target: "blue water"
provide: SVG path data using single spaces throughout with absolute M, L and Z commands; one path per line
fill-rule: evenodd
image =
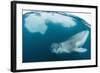
M 82 19 L 77 16 L 72 15 L 70 16 L 74 18 L 76 23 L 77 23 L 77 25 L 71 28 L 66 28 L 62 26 L 58 25 L 55 25 L 55 23 L 53 23 L 50 21 L 49 21 L 45 24 L 47 24 L 47 29 L 44 35 L 42 35 L 42 34 L 38 32 L 32 33 L 27 30 L 27 28 L 25 28 L 25 18 L 27 18 L 27 17 L 24 13 L 23 15 L 23 19 L 22 34 L 23 38 L 22 36 L 23 50 L 23 61 L 24 63 L 33 62 L 38 62 L 53 61 L 63 61 L 67 60 L 65 61 L 72 60 L 86 60 L 91 58 L 91 39 L 90 41 L 91 37 L 91 31 L 90 27 L 89 27 L 86 25 L 84 24 L 89 24 Z M 56 54 L 51 52 L 51 47 L 50 47 L 53 42 L 57 42 L 59 43 L 64 41 L 68 39 L 72 36 L 81 31 L 85 31 L 83 30 L 87 30 L 89 31 L 89 35 L 85 44 L 81 47 L 86 48 L 87 48 L 87 51 L 83 53 L 79 53 L 75 52 L 69 53 Z

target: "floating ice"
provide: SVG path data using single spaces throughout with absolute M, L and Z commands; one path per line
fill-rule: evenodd
M 48 12 L 50 13 L 44 12 L 42 14 L 41 12 L 41 16 L 46 20 L 44 21 L 48 20 L 56 24 L 59 23 L 64 27 L 70 28 L 71 27 L 75 26 L 76 24 L 77 23 L 73 20 L 75 19 L 69 16 L 66 16 L 58 13 Z
M 36 32 L 40 32 L 41 34 L 45 34 L 45 33 L 47 29 L 47 27 L 46 22 L 49 21 L 50 21 L 56 24 L 60 24 L 64 27 L 68 28 L 72 27 L 76 25 L 76 22 L 74 21 L 75 19 L 69 16 L 65 16 L 61 14 L 54 12 L 44 12 L 41 11 L 37 13 L 41 15 L 37 15 L 34 11 L 34 13 L 27 14 L 29 15 L 25 18 L 24 17 L 25 23 L 25 27 L 26 27 L 28 31 L 33 33 Z
M 63 53 L 67 53 L 76 52 L 80 53 L 85 52 L 88 50 L 86 48 L 82 48 L 82 47 L 86 41 L 89 34 L 89 31 L 87 30 L 83 31 L 82 31 L 76 34 L 69 39 L 65 41 L 58 44 L 57 43 L 53 43 L 51 46 L 53 54 L 54 53 L 58 53 L 56 54 Z
M 47 29 L 47 27 L 44 20 L 41 16 L 35 15 L 37 14 L 31 13 L 33 14 L 28 14 L 30 15 L 26 18 L 25 19 L 25 26 L 28 30 L 29 31 L 34 33 L 35 32 L 41 32 L 39 33 L 44 34 Z

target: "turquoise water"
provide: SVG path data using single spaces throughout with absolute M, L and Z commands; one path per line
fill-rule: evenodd
M 85 20 L 77 16 L 73 15 L 69 15 L 69 14 L 67 15 L 67 14 L 67 12 L 57 12 L 60 13 L 66 13 L 66 14 L 63 14 L 63 16 L 68 16 L 74 19 L 74 21 L 76 24 L 76 25 L 70 28 L 67 28 L 60 25 L 62 23 L 55 23 L 51 21 L 47 20 L 44 21 L 46 21 L 45 25 L 46 23 L 47 28 L 44 34 L 42 34 L 38 31 L 39 32 L 33 32 L 33 33 L 28 30 L 25 25 L 26 23 L 28 24 L 25 20 L 29 15 L 38 13 L 38 14 L 40 17 L 42 12 L 43 14 L 43 12 L 36 11 L 38 12 L 28 12 L 25 14 L 23 14 L 23 21 L 22 32 L 23 38 L 22 36 L 23 50 L 23 61 L 24 63 L 31 62 L 38 62 L 53 61 L 63 61 L 67 60 L 65 61 L 72 60 L 86 60 L 91 58 L 91 43 L 90 45 L 91 41 L 91 28 L 87 25 L 89 25 Z M 59 43 L 61 42 L 65 42 L 63 41 L 67 40 L 74 35 L 79 32 L 84 31 L 84 30 L 88 30 L 89 31 L 89 35 L 85 43 L 82 47 L 82 48 L 86 48 L 87 50 L 86 52 L 82 53 L 74 52 L 68 53 L 56 54 L 51 52 L 51 44 L 55 42 Z M 56 12 L 51 12 L 54 13 L 58 13 Z M 34 22 L 33 25 L 34 27 Z M 47 13 L 49 13 L 48 11 Z

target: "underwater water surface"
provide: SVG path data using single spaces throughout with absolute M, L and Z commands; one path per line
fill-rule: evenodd
M 86 60 L 91 58 L 91 27 L 89 23 L 82 18 L 79 17 L 63 11 L 38 11 L 32 10 L 34 11 L 27 12 L 24 14 L 22 14 L 23 23 L 22 28 L 22 38 L 23 48 L 22 50 L 23 54 L 22 58 L 24 63 L 33 62 L 39 62 L 56 61 L 60 61 L 77 60 Z M 23 12 L 25 11 L 24 9 Z

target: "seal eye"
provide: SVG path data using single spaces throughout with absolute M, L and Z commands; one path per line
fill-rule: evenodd
M 57 49 L 61 46 L 57 43 L 53 43 L 51 46 L 51 48 L 53 48 Z
M 53 49 L 51 49 L 53 53 L 57 53 L 58 52 L 60 47 L 61 47 L 61 44 L 57 43 L 53 43 L 52 45 L 51 43 L 51 48 Z

